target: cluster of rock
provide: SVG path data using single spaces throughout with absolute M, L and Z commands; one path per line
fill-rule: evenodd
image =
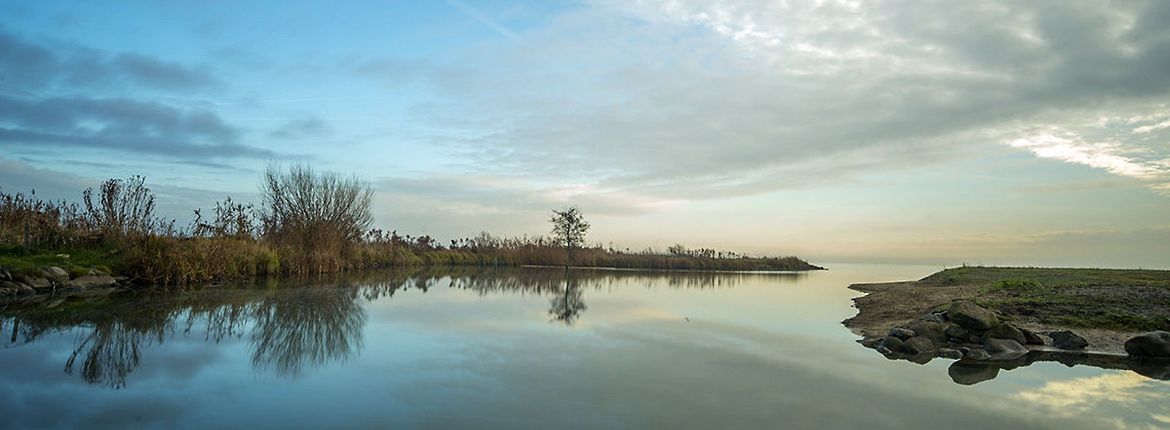
M 1030 330 L 1008 323 L 1002 322 L 994 312 L 968 301 L 955 301 L 946 309 L 930 312 L 902 326 L 891 329 L 886 336 L 862 340 L 865 346 L 873 348 L 889 358 L 898 358 L 924 362 L 936 357 L 977 361 L 999 361 L 1014 360 L 1028 354 L 1031 350 L 1049 347 L 1070 351 L 1080 351 L 1089 346 L 1087 340 L 1071 331 L 1058 331 L 1045 333 L 1051 341 Z M 1126 351 L 1134 358 L 1170 358 L 1170 332 L 1152 332 L 1133 338 L 1125 344 Z
M 81 291 L 94 288 L 112 287 L 118 284 L 118 279 L 95 270 L 88 270 L 77 276 L 73 276 L 67 271 L 57 266 L 45 266 L 41 271 L 40 276 L 16 273 L 0 267 L 0 297 L 9 297 L 61 291 Z

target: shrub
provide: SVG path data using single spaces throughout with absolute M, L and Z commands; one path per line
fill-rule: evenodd
M 319 273 L 345 270 L 357 253 L 355 249 L 374 220 L 370 208 L 373 196 L 372 188 L 355 178 L 344 178 L 333 172 L 317 172 L 307 166 L 294 166 L 286 168 L 270 166 L 264 175 L 262 186 L 263 206 L 260 212 L 264 239 L 278 248 L 285 256 L 288 270 L 298 273 Z

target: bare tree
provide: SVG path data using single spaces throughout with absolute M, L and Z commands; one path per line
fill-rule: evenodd
M 355 178 L 344 178 L 333 172 L 317 172 L 307 166 L 291 166 L 286 169 L 271 165 L 265 173 L 261 186 L 263 205 L 260 212 L 263 238 L 280 246 L 296 260 L 300 260 L 298 271 L 312 273 L 334 271 L 343 268 L 345 258 L 360 241 L 373 220 L 371 209 L 373 192 L 369 185 Z
M 549 220 L 552 225 L 552 238 L 558 245 L 566 247 L 566 259 L 565 264 L 566 268 L 571 265 L 574 250 L 582 247 L 585 242 L 585 236 L 590 226 L 579 209 L 575 207 L 570 207 L 562 211 L 554 210 Z

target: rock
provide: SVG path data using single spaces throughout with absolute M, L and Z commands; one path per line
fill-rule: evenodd
M 903 345 L 903 351 L 908 354 L 918 355 L 921 354 L 931 354 L 935 352 L 936 348 L 931 340 L 923 336 L 915 336 L 905 341 Z
M 954 359 L 959 359 L 963 358 L 964 354 L 963 352 L 957 349 L 947 348 L 938 348 L 938 356 L 943 358 Z
M 919 317 L 918 320 L 921 321 L 942 324 L 946 322 L 941 314 L 933 313 L 928 313 Z
M 986 351 L 982 349 L 970 349 L 966 354 L 964 358 L 971 360 L 980 361 L 986 361 L 991 359 L 991 355 Z
M 886 336 L 878 346 L 884 347 L 892 351 L 897 352 L 901 352 L 904 347 L 904 341 L 898 337 L 890 336 Z
M 896 327 L 890 330 L 889 335 L 890 336 L 898 338 L 902 340 L 906 340 L 915 336 L 916 334 L 915 332 L 909 329 L 900 327 Z
M 968 342 L 970 335 L 966 330 L 959 326 L 955 324 L 951 324 L 946 327 L 944 334 L 950 339 L 957 342 Z
M 907 328 L 913 331 L 918 336 L 922 336 L 928 338 L 934 345 L 942 345 L 947 343 L 948 337 L 945 333 L 945 329 L 944 324 L 932 321 L 919 320 L 910 323 Z
M 17 284 L 16 295 L 31 295 L 36 293 L 36 290 L 32 286 L 25 284 Z
M 37 289 L 48 289 L 53 286 L 52 282 L 48 278 L 40 277 L 34 277 L 30 278 L 26 278 L 24 283 L 32 288 Z
M 9 281 L 13 280 L 12 275 L 5 269 L 0 269 L 0 281 Z
M 949 307 L 947 313 L 948 317 L 951 321 L 969 331 L 984 331 L 998 325 L 999 321 L 993 312 L 989 310 L 968 301 L 955 301 Z
M 1025 340 L 1023 343 L 1026 345 L 1044 345 L 1046 344 L 1043 338 L 1036 333 L 1030 330 L 1023 328 L 1018 328 L 1023 335 Z
M 70 280 L 67 286 L 75 288 L 91 288 L 112 286 L 116 284 L 116 280 L 112 277 L 108 275 L 87 275 Z
M 70 277 L 69 273 L 63 269 L 59 267 L 55 266 L 48 266 L 43 269 L 43 274 L 52 281 L 58 284 L 62 284 L 68 281 Z
M 1162 331 L 1157 331 L 1146 333 L 1128 340 L 1124 345 L 1125 350 L 1131 357 L 1156 358 L 1170 358 L 1170 332 Z
M 1028 349 L 1014 340 L 1008 339 L 989 339 L 984 342 L 984 350 L 990 354 L 992 360 L 1001 360 L 1018 358 L 1029 353 Z
M 955 361 L 948 369 L 948 374 L 955 383 L 963 385 L 971 385 L 993 379 L 998 375 L 999 366 L 976 363 L 960 361 Z
M 986 332 L 983 337 L 984 340 L 993 339 L 1003 339 L 1012 340 L 1022 345 L 1026 343 L 1025 335 L 1017 328 L 1008 324 L 1000 324 L 993 327 Z
M 878 345 L 875 349 L 880 353 L 887 356 L 893 354 L 893 351 L 883 345 Z
M 881 344 L 882 338 L 866 338 L 859 341 L 862 346 L 869 348 L 875 348 Z
M 1056 331 L 1046 333 L 1053 339 L 1053 346 L 1061 349 L 1070 350 L 1083 350 L 1088 346 L 1088 342 L 1082 337 L 1070 331 Z
M 12 287 L 0 286 L 0 297 L 8 297 L 15 296 L 18 292 L 18 288 L 14 286 Z

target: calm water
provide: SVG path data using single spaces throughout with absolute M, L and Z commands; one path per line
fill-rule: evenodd
M 363 278 L 134 294 L 0 310 L 0 427 L 165 428 L 721 428 L 1170 428 L 1170 383 L 1128 372 L 1046 362 L 999 373 L 997 378 L 969 386 L 955 384 L 948 375 L 949 360 L 936 360 L 924 365 L 888 360 L 854 342 L 857 338 L 838 322 L 852 315 L 850 283 L 920 278 L 936 267 L 833 265 L 831 271 L 806 274 L 692 274 L 534 269 L 369 274 Z

